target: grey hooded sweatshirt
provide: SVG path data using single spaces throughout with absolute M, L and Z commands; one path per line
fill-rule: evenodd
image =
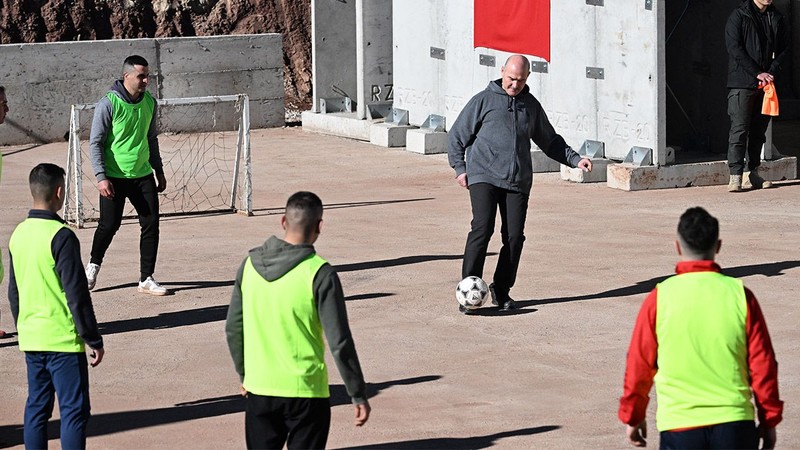
M 313 291 L 319 316 L 329 348 L 346 388 L 347 393 L 355 404 L 367 402 L 366 387 L 348 322 L 344 296 L 338 275 L 330 264 L 325 264 L 318 270 L 313 283 Z M 255 269 L 267 282 L 279 279 L 316 252 L 312 244 L 296 245 L 290 244 L 272 235 L 262 246 L 249 250 L 249 256 Z M 247 258 L 244 259 L 237 273 L 226 322 L 226 330 L 228 346 L 237 372 L 243 381 L 245 375 L 244 356 L 243 314 L 241 284 L 244 269 Z M 265 299 L 265 301 L 280 301 L 280 299 Z
M 563 138 L 555 132 L 538 100 L 531 94 L 527 85 L 516 97 L 509 96 L 502 88 L 502 80 L 498 79 L 489 83 L 485 90 L 477 94 L 467 103 L 448 133 L 448 157 L 450 166 L 454 168 L 457 177 L 466 172 L 468 184 L 487 183 L 500 188 L 528 194 L 532 188 L 533 171 L 531 155 L 531 139 L 548 157 L 571 167 L 576 167 L 582 157 L 569 147 Z

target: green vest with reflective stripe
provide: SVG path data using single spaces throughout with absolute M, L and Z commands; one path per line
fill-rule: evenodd
M 149 92 L 145 92 L 141 101 L 137 103 L 127 103 L 112 92 L 105 94 L 110 101 L 112 106 L 112 122 L 105 141 L 104 152 L 105 176 L 117 178 L 139 178 L 152 174 L 152 168 L 149 162 L 150 154 L 149 144 L 147 136 L 155 108 L 155 101 Z
M 658 345 L 657 373 L 655 379 L 658 405 L 657 412 L 657 429 L 663 431 L 754 419 L 754 408 L 751 402 L 747 356 L 746 324 L 748 309 L 743 284 L 740 280 L 714 272 L 692 272 L 673 276 L 657 286 L 656 334 Z
M 62 284 L 56 271 L 55 262 L 51 247 L 54 236 L 66 225 L 56 220 L 29 218 L 17 226 L 10 239 L 9 250 L 13 258 L 13 270 L 19 294 L 19 311 L 17 325 L 19 349 L 23 351 L 40 351 L 75 353 L 84 352 L 84 342 L 78 335 Z
M 329 398 L 328 374 L 324 358 L 324 346 L 323 331 L 313 293 L 313 281 L 318 270 L 327 262 L 314 253 L 276 281 L 267 281 L 254 268 L 249 257 L 245 265 L 241 282 L 245 373 L 243 385 L 247 391 L 258 395 L 294 398 Z

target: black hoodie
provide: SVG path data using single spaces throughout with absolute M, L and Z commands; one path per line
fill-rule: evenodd
M 783 62 L 787 59 L 790 47 L 790 36 L 787 23 L 784 18 L 774 5 L 769 5 L 763 13 L 759 12 L 751 0 L 745 0 L 742 5 L 732 12 L 728 19 L 725 31 L 726 46 L 729 57 L 727 88 L 754 89 L 758 86 L 757 74 L 767 72 L 774 76 L 779 73 Z

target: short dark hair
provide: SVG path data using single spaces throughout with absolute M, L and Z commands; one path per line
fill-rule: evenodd
M 141 56 L 137 55 L 131 55 L 124 60 L 123 65 L 123 73 L 129 72 L 135 65 L 139 65 L 144 67 L 148 67 L 148 63 L 146 59 Z
M 5 93 L 5 88 L 2 86 L 0 86 L 0 94 Z
M 57 165 L 49 163 L 40 163 L 31 170 L 29 177 L 29 184 L 32 196 L 35 200 L 42 201 L 50 201 L 56 193 L 56 189 L 64 183 L 65 173 L 64 169 Z
M 698 254 L 704 254 L 714 250 L 719 238 L 719 224 L 718 220 L 701 207 L 688 208 L 681 216 L 678 226 L 678 233 L 683 242 L 690 248 L 686 249 Z
M 287 221 L 291 227 L 301 229 L 307 237 L 312 233 L 322 217 L 323 211 L 323 206 L 321 200 L 316 194 L 306 191 L 301 191 L 294 194 L 287 199 L 286 212 Z

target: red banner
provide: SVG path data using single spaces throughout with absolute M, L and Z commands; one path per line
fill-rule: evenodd
M 508 52 L 540 57 L 550 62 L 550 0 L 474 0 L 474 47 L 481 47 Z

